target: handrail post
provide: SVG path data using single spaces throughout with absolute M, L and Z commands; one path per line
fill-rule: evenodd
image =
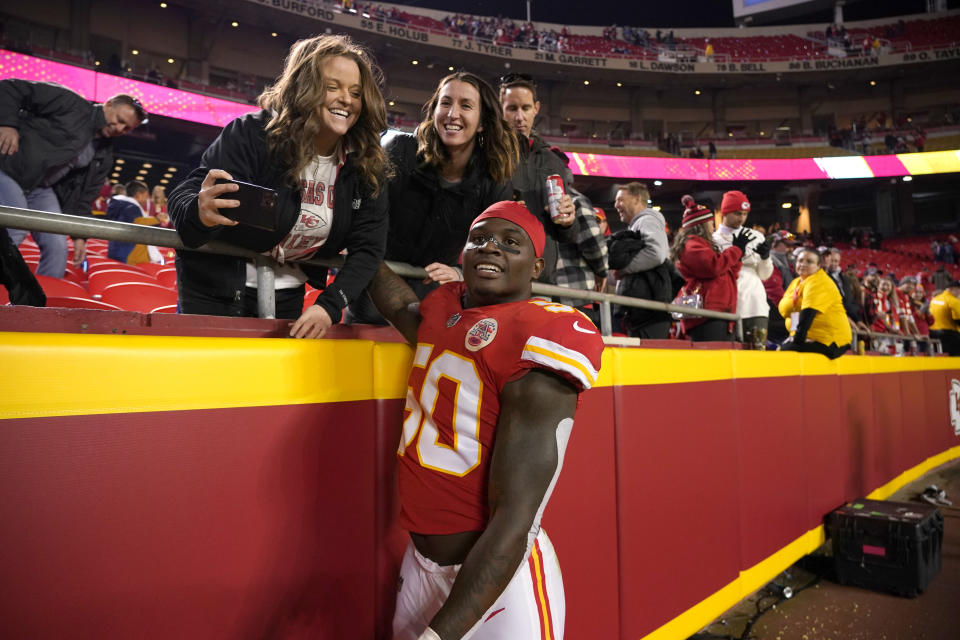
M 273 319 L 276 317 L 275 285 L 275 274 L 272 266 L 268 260 L 256 258 L 258 317 Z
M 612 335 L 612 320 L 611 305 L 608 299 L 603 299 L 600 304 L 600 312 L 601 334 L 604 336 L 608 336 Z

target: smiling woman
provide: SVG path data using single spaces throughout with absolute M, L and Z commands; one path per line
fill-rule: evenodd
M 424 267 L 429 275 L 425 281 L 407 280 L 421 299 L 439 284 L 462 279 L 458 264 L 471 221 L 492 203 L 513 199 L 509 182 L 519 158 L 516 140 L 502 116 L 496 93 L 485 81 L 472 73 L 458 72 L 444 77 L 423 109 L 423 117 L 415 135 L 398 134 L 385 146 L 396 172 L 389 186 L 390 227 L 385 258 Z M 349 321 L 359 323 L 383 323 L 382 319 L 365 296 L 349 309 Z
M 169 212 L 185 245 L 196 248 L 216 238 L 275 257 L 282 265 L 276 275 L 277 317 L 292 319 L 291 337 L 317 338 L 341 318 L 343 308 L 365 288 L 383 256 L 386 231 L 386 157 L 378 138 L 386 127 L 385 106 L 379 85 L 383 78 L 365 50 L 345 36 L 319 36 L 294 43 L 279 79 L 260 96 L 262 111 L 240 117 L 229 124 L 204 154 L 201 165 L 169 195 Z M 180 250 L 177 257 L 180 312 L 240 316 L 255 316 L 257 311 L 257 280 L 254 265 L 239 258 Z M 266 214 L 275 220 L 274 230 L 266 231 L 234 221 L 230 211 L 241 203 L 230 195 L 241 187 L 220 180 L 240 181 L 272 189 L 277 195 Z M 335 256 L 346 248 L 347 258 L 332 284 L 326 285 L 327 268 L 296 265 L 289 260 Z M 304 311 L 305 282 L 324 292 Z

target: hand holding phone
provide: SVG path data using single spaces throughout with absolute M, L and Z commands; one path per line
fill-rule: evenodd
M 270 231 L 276 230 L 277 226 L 276 201 L 276 190 L 246 182 L 235 180 L 230 180 L 223 185 L 232 185 L 236 187 L 230 194 L 230 198 L 239 202 L 238 206 L 226 209 L 221 213 L 226 217 L 239 223 Z
M 231 183 L 216 184 L 216 179 L 232 180 L 232 176 L 224 170 L 213 169 L 208 172 L 201 184 L 201 189 L 198 195 L 198 210 L 200 221 L 205 227 L 213 227 L 218 225 L 229 226 L 236 226 L 237 222 L 223 215 L 219 209 L 239 207 L 239 200 L 228 199 L 231 194 L 239 189 L 239 186 Z

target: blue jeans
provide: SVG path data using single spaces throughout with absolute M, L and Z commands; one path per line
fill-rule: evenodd
M 60 203 L 51 187 L 39 187 L 25 194 L 20 186 L 4 172 L 0 171 L 0 204 L 15 207 L 57 213 L 61 213 Z M 68 257 L 67 236 L 43 232 L 32 232 L 33 237 L 41 251 L 41 257 L 36 274 L 57 278 L 63 278 Z M 29 232 L 25 230 L 8 229 L 9 236 L 15 246 L 19 246 Z

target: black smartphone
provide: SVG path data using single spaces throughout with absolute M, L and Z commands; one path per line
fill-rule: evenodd
M 220 199 L 234 199 L 240 202 L 239 207 L 218 209 L 221 214 L 240 223 L 269 231 L 275 231 L 277 227 L 276 201 L 277 195 L 275 190 L 265 187 L 237 180 L 225 180 L 219 179 L 216 184 L 232 183 L 239 186 L 239 190 L 222 194 Z

